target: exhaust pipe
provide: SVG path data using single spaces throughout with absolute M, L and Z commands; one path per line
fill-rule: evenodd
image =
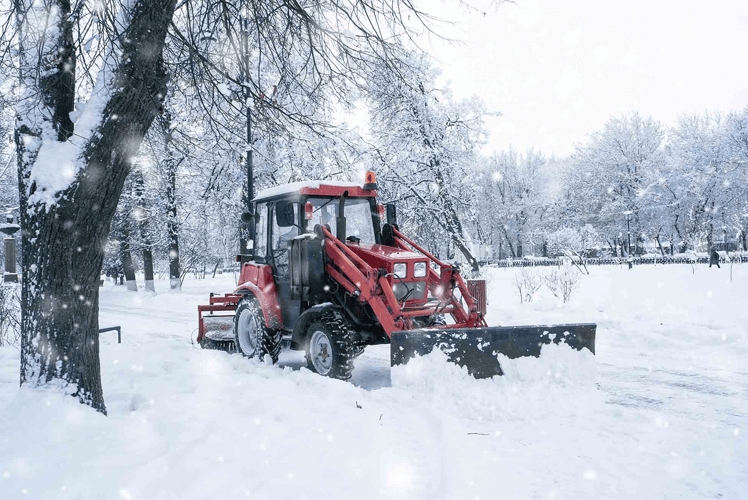
M 338 215 L 336 221 L 336 233 L 337 237 L 340 241 L 345 242 L 346 236 L 346 229 L 345 206 L 346 199 L 350 193 L 346 190 L 341 197 L 339 203 L 338 211 Z

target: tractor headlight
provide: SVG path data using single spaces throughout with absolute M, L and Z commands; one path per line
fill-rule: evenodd
M 427 270 L 427 264 L 424 262 L 417 262 L 414 266 L 414 277 L 418 278 L 422 278 L 426 276 Z
M 394 275 L 399 278 L 403 279 L 407 277 L 407 267 L 406 263 L 396 263 L 394 266 Z

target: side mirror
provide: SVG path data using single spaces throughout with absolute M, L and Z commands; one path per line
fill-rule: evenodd
M 387 223 L 393 226 L 397 227 L 397 223 L 396 206 L 392 203 L 385 205 L 386 213 Z
M 241 214 L 241 219 L 244 224 L 251 224 L 254 220 L 255 222 L 255 214 L 254 214 L 250 212 L 245 212 Z
M 278 227 L 290 227 L 295 225 L 295 214 L 294 212 L 295 208 L 293 203 L 290 202 L 278 201 L 275 206 L 276 223 Z

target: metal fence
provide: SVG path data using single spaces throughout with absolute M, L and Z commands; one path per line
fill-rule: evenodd
M 531 267 L 560 266 L 567 257 L 561 257 L 559 258 L 525 259 L 503 260 L 483 263 L 484 266 L 501 268 L 514 267 Z M 709 264 L 709 258 L 705 256 L 693 257 L 633 257 L 631 260 L 634 265 L 682 264 Z M 627 257 L 617 258 L 614 257 L 610 258 L 594 258 L 584 259 L 585 265 L 627 265 L 629 260 Z M 720 264 L 731 263 L 748 263 L 748 255 L 740 254 L 729 258 L 721 257 Z M 579 259 L 574 259 L 579 263 Z

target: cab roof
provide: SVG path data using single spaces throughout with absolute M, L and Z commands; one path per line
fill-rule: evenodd
M 376 197 L 376 190 L 363 190 L 362 184 L 358 183 L 342 181 L 320 180 L 316 181 L 304 181 L 291 183 L 270 188 L 260 191 L 253 201 L 257 202 L 264 201 L 269 199 L 295 195 L 320 196 L 330 196 L 335 197 L 340 196 L 347 190 L 350 197 Z

